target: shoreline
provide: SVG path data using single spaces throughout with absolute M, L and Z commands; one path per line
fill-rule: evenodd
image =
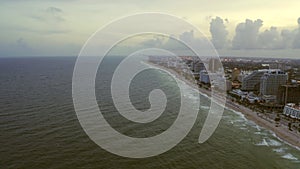
M 287 126 L 281 124 L 277 124 L 274 120 L 266 118 L 259 116 L 260 113 L 256 112 L 255 112 L 244 106 L 231 101 L 230 99 L 226 99 L 225 108 L 231 110 L 242 113 L 247 120 L 249 120 L 253 122 L 257 125 L 266 129 L 274 133 L 276 137 L 277 137 L 282 141 L 298 150 L 300 150 L 300 135 L 294 132 L 289 130 Z M 184 77 L 174 70 L 160 65 L 149 62 L 145 63 L 148 64 L 152 66 L 169 72 L 175 76 L 177 78 L 185 82 L 186 84 L 195 89 L 201 94 L 207 95 L 210 99 L 211 91 L 199 87 Z M 278 125 L 278 127 L 275 126 Z

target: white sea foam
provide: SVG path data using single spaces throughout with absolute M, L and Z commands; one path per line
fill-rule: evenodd
M 222 118 L 225 119 L 231 119 L 233 117 L 228 115 L 223 115 Z
M 240 127 L 241 130 L 247 130 L 249 128 L 244 127 Z
M 245 123 L 244 119 L 232 119 L 228 121 L 233 125 L 237 127 L 246 127 L 247 125 Z
M 254 128 L 256 128 L 256 126 L 257 124 L 250 120 L 247 120 L 246 123 L 250 126 Z
M 298 161 L 298 158 L 297 158 L 291 154 L 289 153 L 284 155 L 283 154 L 282 158 L 289 159 L 289 160 Z
M 241 112 L 230 109 L 230 110 L 241 117 L 244 121 L 248 121 L 248 119 L 246 119 L 246 116 L 245 118 L 244 114 L 241 113 Z
M 207 110 L 211 108 L 208 106 L 201 106 L 201 109 L 206 109 Z
M 242 122 L 246 122 L 245 121 L 244 119 L 238 119 L 234 120 L 235 123 L 243 123 L 243 125 L 246 125 Z
M 273 136 L 282 142 L 294 148 L 295 148 L 300 151 L 300 147 L 295 146 L 283 140 L 274 133 L 275 132 L 269 131 L 272 133 L 272 137 Z
M 261 142 L 255 145 L 260 146 L 269 146 L 266 140 L 264 139 L 263 138 L 262 142 Z
M 195 100 L 196 102 L 197 97 L 192 94 L 188 94 L 186 97 L 192 100 Z
M 280 153 L 281 154 L 285 152 L 285 149 L 283 148 L 277 148 L 272 150 L 275 151 L 273 152 Z
M 206 94 L 199 92 L 201 95 L 205 97 L 210 99 L 210 97 Z
M 258 132 L 254 132 L 254 134 L 258 135 L 267 136 L 269 134 L 264 132 L 258 131 Z
M 283 145 L 279 142 L 275 140 L 271 139 L 269 139 L 268 142 L 269 145 L 272 146 L 280 146 Z
M 257 125 L 255 125 L 257 130 L 260 131 L 261 131 L 260 127 Z

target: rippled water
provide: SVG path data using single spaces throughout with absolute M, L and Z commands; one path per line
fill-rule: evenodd
M 213 136 L 206 142 L 198 145 L 198 138 L 209 107 L 209 99 L 201 95 L 201 106 L 197 121 L 188 136 L 179 144 L 169 151 L 158 156 L 144 159 L 133 159 L 120 157 L 105 151 L 92 142 L 82 129 L 78 121 L 73 107 L 71 89 L 72 76 L 75 58 L 6 58 L 0 59 L 0 154 L 0 168 L 133 168 L 241 168 L 246 169 L 259 168 L 300 168 L 300 151 L 282 142 L 272 133 L 245 119 L 240 113 L 226 110 L 219 126 Z M 120 58 L 113 57 L 105 60 L 98 72 L 98 76 L 96 80 L 96 93 L 100 108 L 111 125 L 120 132 L 133 137 L 149 137 L 162 132 L 169 127 L 177 116 L 179 99 L 178 88 L 171 77 L 158 71 L 146 71 L 137 76 L 133 81 L 130 89 L 131 99 L 135 107 L 140 110 L 144 110 L 150 107 L 147 99 L 149 93 L 152 89 L 159 88 L 165 91 L 169 100 L 166 110 L 160 118 L 146 125 L 137 124 L 125 119 L 117 113 L 112 101 L 109 96 L 110 77 Z M 182 83 L 185 89 L 186 95 L 192 102 L 197 95 L 186 85 Z

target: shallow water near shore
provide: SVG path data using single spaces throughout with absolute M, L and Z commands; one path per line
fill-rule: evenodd
M 200 96 L 200 109 L 196 123 L 186 138 L 171 150 L 158 156 L 144 159 L 133 159 L 121 157 L 111 154 L 96 145 L 83 131 L 78 121 L 73 107 L 71 89 L 73 68 L 76 58 L 61 58 L 22 58 L 0 59 L 0 142 L 1 146 L 0 157 L 0 168 L 134 168 L 239 168 L 243 169 L 262 168 L 287 168 L 296 169 L 300 168 L 300 151 L 280 140 L 271 132 L 246 119 L 241 113 L 226 109 L 223 115 L 221 122 L 212 137 L 206 143 L 198 144 L 198 138 L 204 121 L 209 109 L 210 101 L 206 96 Z M 149 108 L 148 97 L 149 91 L 159 87 L 165 92 L 168 98 L 168 106 L 166 111 L 158 120 L 144 126 L 132 123 L 123 119 L 116 111 L 109 96 L 110 79 L 114 68 L 119 62 L 121 58 L 113 57 L 105 60 L 98 72 L 96 83 L 96 94 L 100 109 L 104 112 L 105 117 L 116 130 L 127 135 L 138 137 L 145 137 L 155 135 L 167 129 L 178 115 L 178 90 L 172 77 L 155 70 L 143 72 L 133 80 L 131 90 L 131 100 L 136 108 L 142 110 Z M 192 102 L 198 96 L 192 88 L 183 82 L 182 83 L 186 97 Z M 91 106 L 91 110 L 96 109 Z

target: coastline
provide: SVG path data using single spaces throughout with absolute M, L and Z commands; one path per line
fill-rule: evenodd
M 259 116 L 259 113 L 255 112 L 244 106 L 231 101 L 232 100 L 228 99 L 226 101 L 225 108 L 231 110 L 242 113 L 246 119 L 251 121 L 258 125 L 259 126 L 273 132 L 279 139 L 293 147 L 299 150 L 300 150 L 300 135 L 294 132 L 289 130 L 287 126 L 279 124 L 279 125 L 273 120 Z M 197 90 L 202 94 L 206 95 L 210 97 L 211 92 L 203 88 L 200 88 L 189 80 L 185 78 L 177 72 L 175 70 L 167 68 L 163 66 L 149 62 L 145 63 L 148 64 L 152 66 L 169 72 L 175 76 L 177 78 L 183 81 L 187 84 L 193 88 Z

